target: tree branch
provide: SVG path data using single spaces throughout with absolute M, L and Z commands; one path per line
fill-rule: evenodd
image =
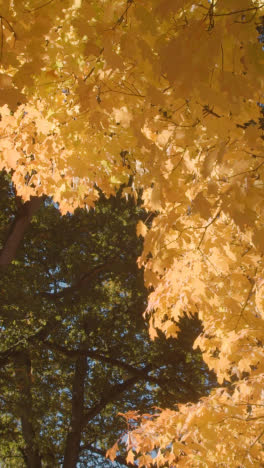
M 73 295 L 73 293 L 80 291 L 82 288 L 85 292 L 89 284 L 99 273 L 104 272 L 114 272 L 120 270 L 121 260 L 114 261 L 118 256 L 109 259 L 104 263 L 93 268 L 79 278 L 77 282 L 71 286 L 67 287 L 56 293 L 42 292 L 39 296 L 53 300 L 58 298 L 62 298 Z
M 103 362 L 108 363 L 123 369 L 130 373 L 137 374 L 135 373 L 142 375 L 142 372 L 144 372 L 144 369 L 137 369 L 130 365 L 124 362 L 101 354 L 96 351 L 92 351 L 84 348 L 76 350 L 71 350 L 64 347 L 60 345 L 47 341 L 43 342 L 48 348 L 58 352 L 74 359 L 76 359 L 80 356 L 86 356 Z
M 12 261 L 15 257 L 17 250 L 20 245 L 25 233 L 27 229 L 30 224 L 32 216 L 39 208 L 42 202 L 43 198 L 41 197 L 31 197 L 30 201 L 29 201 L 22 205 L 18 211 L 14 221 L 11 226 L 9 233 L 4 246 L 0 252 L 0 268 L 5 269 Z
M 104 409 L 107 404 L 117 400 L 122 394 L 140 380 L 143 377 L 137 376 L 133 376 L 122 383 L 114 385 L 108 389 L 107 393 L 102 397 L 100 401 L 86 411 L 83 418 L 82 427 L 85 427 L 88 423 L 90 421 L 96 416 Z M 151 366 L 146 366 L 144 370 L 149 370 Z
M 31 379 L 31 361 L 29 355 L 25 352 L 20 354 L 19 358 L 15 363 L 15 372 L 16 382 L 20 392 L 19 416 L 21 420 L 22 433 L 26 446 L 24 452 L 27 468 L 41 468 L 42 464 L 38 448 L 36 444 L 35 432 L 33 424 L 34 419 L 33 410 L 33 406 L 31 388 L 32 384 Z
M 149 370 L 153 370 L 151 366 L 149 365 L 142 368 L 136 368 L 133 366 L 117 359 L 107 356 L 102 355 L 96 351 L 92 351 L 84 348 L 77 350 L 70 350 L 60 345 L 46 341 L 44 343 L 48 348 L 63 354 L 69 358 L 76 359 L 80 356 L 84 356 L 92 358 L 92 359 L 107 363 L 125 370 L 127 372 L 132 376 L 137 376 L 139 380 L 145 380 L 153 383 L 159 386 L 165 390 L 169 395 L 176 395 L 171 393 L 167 390 L 166 386 L 171 384 L 170 380 L 160 377 L 156 377 L 148 374 Z M 182 390 L 184 388 L 195 397 L 199 396 L 194 390 L 191 386 L 180 380 L 178 390 Z
M 59 326 L 58 322 L 54 319 L 48 321 L 45 326 L 41 327 L 33 334 L 27 337 L 21 339 L 13 345 L 6 350 L 0 352 L 0 368 L 8 364 L 9 359 L 18 356 L 20 353 L 25 351 L 26 345 L 33 343 L 37 340 L 41 341 L 45 340 L 52 331 L 54 332 L 56 325 Z M 20 345 L 22 349 L 18 349 Z
M 64 459 L 63 468 L 75 468 L 77 465 L 80 448 L 81 437 L 82 433 L 82 425 L 84 406 L 84 397 L 85 379 L 87 371 L 87 360 L 85 356 L 82 356 L 77 359 L 75 366 L 75 371 L 73 380 L 72 391 L 72 412 L 71 417 L 70 428 L 66 440 L 66 444 L 64 454 Z

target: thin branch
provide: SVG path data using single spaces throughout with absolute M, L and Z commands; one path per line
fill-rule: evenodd
M 186 150 L 186 148 L 183 153 L 183 154 L 178 162 L 174 168 L 169 172 L 164 172 L 160 174 L 164 176 L 166 175 L 170 175 L 175 171 L 176 171 L 182 162 L 184 158 Z
M 14 35 L 14 37 L 16 41 L 17 37 L 16 33 L 14 29 L 10 23 L 5 17 L 1 16 L 1 19 L 4 20 L 8 27 L 11 33 L 12 32 Z
M 137 97 L 143 98 L 147 97 L 144 95 L 138 94 L 121 91 L 113 89 L 112 89 L 104 83 L 105 87 L 106 85 L 107 90 L 99 92 L 101 93 L 99 94 L 104 94 L 108 92 L 111 92 L 125 95 Z
M 207 225 L 203 226 L 189 226 L 181 230 L 174 228 L 176 230 L 180 233 L 176 240 L 175 239 L 169 242 L 165 243 L 161 245 L 161 248 L 165 248 L 166 246 L 171 244 L 174 242 L 178 241 L 181 236 L 183 233 L 184 232 L 190 230 L 204 230 L 206 231 L 209 226 L 215 221 L 219 214 L 220 214 L 221 210 L 219 210 L 215 216 L 212 221 L 210 221 Z M 197 247 L 197 249 L 199 249 L 200 243 Z M 206 233 L 203 233 L 203 238 L 205 234 Z M 204 239 L 201 239 L 200 244 L 202 241 Z
M 224 54 L 222 42 L 221 43 L 221 47 L 222 61 L 222 71 L 224 71 Z
M 213 111 L 213 107 L 210 108 L 209 105 L 204 105 L 203 108 L 203 116 L 206 117 L 210 114 L 214 116 L 214 117 L 221 118 L 222 116 Z
M 251 286 L 248 293 L 247 297 L 242 308 L 239 316 L 234 330 L 236 330 L 240 321 L 243 316 L 243 314 L 251 297 L 253 293 L 253 289 L 255 285 L 255 283 L 253 279 L 251 279 Z M 257 269 L 256 267 L 254 274 L 256 277 Z
M 198 245 L 197 248 L 199 250 L 202 243 L 204 239 L 207 229 L 215 222 L 217 218 L 219 218 L 221 211 L 221 209 L 220 209 L 211 221 L 204 227 L 204 231 L 202 235 Z
M 251 444 L 250 447 L 250 449 L 257 443 L 264 434 L 264 428 L 263 430 L 255 439 Z
M 178 128 L 193 128 L 197 126 L 200 122 L 200 119 L 197 118 L 192 124 L 186 125 L 182 125 L 169 119 L 159 119 L 159 121 L 162 121 L 173 125 Z
M 214 14 L 215 17 L 226 16 L 235 15 L 241 13 L 245 13 L 249 11 L 256 11 L 264 7 L 264 4 L 261 4 L 263 5 L 252 7 L 250 7 L 246 9 L 237 10 L 229 12 L 215 13 Z M 206 17 L 208 16 L 211 6 L 208 8 L 205 6 L 201 4 L 196 5 L 201 8 L 206 9 L 207 12 Z
M 249 453 L 251 449 L 261 438 L 264 434 L 264 428 L 260 433 L 254 440 L 251 444 L 250 443 L 249 449 L 246 450 L 242 462 L 242 464 Z
M 53 2 L 55 0 L 50 0 L 45 3 L 35 8 L 30 10 L 26 9 L 24 11 L 28 13 L 32 13 L 45 7 L 46 6 L 47 6 Z
M 226 16 L 235 15 L 241 13 L 245 13 L 251 11 L 256 11 L 264 7 L 264 4 L 257 7 L 252 7 L 245 9 L 238 10 L 230 12 L 216 13 L 213 15 L 216 17 Z
M 255 10 L 255 11 L 249 20 L 245 21 L 239 21 L 237 20 L 233 22 L 235 23 L 246 24 L 251 22 L 255 17 L 257 13 L 257 10 Z
M 242 175 L 253 172 L 257 171 L 259 168 L 263 166 L 264 162 L 263 160 L 256 168 L 248 170 L 249 171 L 244 171 L 233 175 L 231 176 L 226 176 L 227 179 L 229 179 Z
M 0 19 L 1 25 L 1 37 L 0 52 L 0 60 L 2 60 L 3 50 L 3 19 L 1 15 Z
M 95 69 L 95 67 L 92 67 L 92 68 L 85 78 L 83 80 L 84 82 L 91 76 Z
M 127 18 L 127 14 L 130 8 L 134 2 L 134 0 L 127 0 L 127 6 L 126 8 L 115 24 L 110 30 L 115 30 L 117 26 L 119 26 L 123 21 L 126 16 Z

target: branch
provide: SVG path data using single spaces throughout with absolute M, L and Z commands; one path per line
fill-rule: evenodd
M 101 354 L 96 351 L 92 351 L 88 349 L 84 349 L 72 350 L 66 348 L 60 345 L 47 341 L 43 342 L 48 348 L 56 351 L 74 359 L 75 359 L 81 356 L 86 356 L 103 362 L 108 363 L 123 369 L 131 373 L 135 374 L 137 373 L 142 375 L 142 372 L 144 372 L 144 369 L 137 369 L 130 365 L 118 360 Z
M 60 345 L 46 341 L 43 343 L 50 349 L 54 350 L 74 359 L 76 359 L 80 356 L 84 356 L 92 358 L 92 359 L 107 363 L 125 370 L 133 377 L 138 377 L 138 380 L 145 380 L 153 383 L 164 389 L 169 395 L 174 396 L 166 387 L 172 383 L 168 379 L 156 377 L 148 374 L 149 371 L 153 370 L 149 364 L 143 368 L 136 368 L 133 366 L 117 359 L 102 355 L 96 351 L 93 351 L 85 349 L 74 350 L 70 350 Z M 191 386 L 181 380 L 177 389 L 180 392 L 183 388 L 187 391 L 192 393 L 194 397 L 197 397 L 198 395 Z
M 236 331 L 239 323 L 241 319 L 251 297 L 253 293 L 254 285 L 255 287 L 255 282 L 253 278 L 248 278 L 248 279 L 251 284 L 251 286 L 248 292 L 247 297 L 240 312 L 236 325 L 234 330 Z M 257 272 L 257 267 L 254 272 L 254 277 L 256 276 Z
M 250 445 L 250 449 L 261 439 L 264 434 L 264 428 L 262 432 L 261 430 L 261 432 L 254 440 Z
M 56 293 L 52 293 L 46 292 L 40 293 L 40 296 L 53 300 L 54 299 L 63 298 L 73 294 L 74 292 L 78 291 L 83 288 L 84 288 L 86 291 L 90 281 L 94 279 L 99 273 L 104 272 L 109 272 L 114 271 L 114 267 L 117 265 L 119 266 L 121 262 L 113 262 L 114 259 L 109 259 L 104 263 L 93 268 L 82 276 L 76 283 L 71 286 L 67 287 Z
M 47 2 L 35 8 L 30 10 L 26 9 L 24 11 L 28 13 L 32 13 L 43 8 L 44 7 L 52 3 L 55 0 L 48 0 Z
M 200 247 L 203 241 L 208 228 L 215 222 L 217 218 L 219 218 L 221 211 L 221 209 L 219 209 L 216 214 L 208 224 L 204 227 L 204 231 L 202 235 L 198 245 L 197 248 L 199 251 L 200 249 Z
M 230 176 L 226 176 L 227 179 L 229 179 L 242 175 L 253 172 L 257 171 L 260 167 L 262 167 L 264 163 L 264 161 L 262 161 L 256 168 L 247 170 L 248 171 L 244 171 Z
M 107 404 L 115 401 L 127 390 L 140 380 L 140 376 L 133 376 L 122 383 L 114 385 L 108 389 L 107 394 L 104 395 L 99 402 L 87 410 L 83 418 L 82 427 L 85 427 L 88 423 L 90 421 L 96 416 L 104 409 Z M 145 369 L 146 371 L 150 369 L 150 366 L 146 366 Z
M 251 7 L 239 10 L 232 11 L 230 12 L 225 12 L 215 13 L 212 15 L 216 17 L 219 16 L 228 16 L 237 14 L 241 13 L 245 13 L 251 11 L 256 11 L 264 7 L 264 4 L 261 4 L 263 5 Z M 211 6 L 208 8 L 205 6 L 201 4 L 196 5 L 207 10 L 207 12 L 206 16 L 208 15 L 211 8 Z
M 26 352 L 20 354 L 19 358 L 15 364 L 15 377 L 17 386 L 19 390 L 19 400 L 18 415 L 21 421 L 22 434 L 25 442 L 25 448 L 24 452 L 27 463 L 26 464 L 28 468 L 41 468 L 42 463 L 41 458 L 36 441 L 36 435 L 34 425 L 34 416 L 32 395 L 31 362 L 29 354 Z
M 52 330 L 54 332 L 55 328 L 58 323 L 56 320 L 52 319 L 46 323 L 46 325 L 37 329 L 36 333 L 29 336 L 21 339 L 5 351 L 0 351 L 0 367 L 3 367 L 8 364 L 9 359 L 14 357 L 19 356 L 20 353 L 25 351 L 25 346 L 31 343 L 33 343 L 37 340 L 42 341 L 46 339 Z M 22 346 L 22 349 L 18 349 L 19 346 Z
M 78 462 L 78 457 L 80 449 L 80 445 L 82 432 L 82 425 L 84 406 L 84 399 L 85 379 L 87 371 L 87 358 L 83 356 L 78 358 L 75 364 L 75 371 L 73 379 L 72 390 L 72 409 L 70 426 L 69 431 L 67 435 L 65 448 L 64 455 L 64 459 L 63 468 L 75 468 Z
M 30 224 L 33 215 L 39 208 L 42 202 L 42 197 L 31 197 L 31 200 L 22 205 L 17 214 L 8 234 L 8 236 L 4 246 L 0 252 L 0 268 L 5 269 L 12 261 L 15 257 L 17 251 L 23 239 L 25 233 Z
M 226 16 L 235 15 L 241 13 L 245 13 L 251 11 L 256 11 L 264 7 L 264 4 L 261 4 L 263 5 L 252 7 L 251 7 L 244 9 L 229 12 L 215 13 L 214 14 L 215 17 Z
M 128 10 L 129 10 L 131 6 L 134 2 L 134 0 L 127 0 L 127 4 L 126 8 L 119 18 L 115 24 L 110 30 L 114 30 L 124 21 L 125 17 L 127 17 Z

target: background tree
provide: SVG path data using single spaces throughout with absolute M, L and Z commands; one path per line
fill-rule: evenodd
M 116 413 L 128 411 L 136 407 L 144 412 L 153 410 L 154 404 L 171 408 L 177 403 L 196 400 L 207 393 L 216 380 L 203 364 L 200 353 L 192 351 L 192 340 L 199 334 L 201 325 L 196 318 L 183 320 L 181 333 L 178 339 L 166 340 L 162 333 L 154 343 L 149 339 L 147 325 L 142 315 L 146 305 L 147 295 L 143 280 L 143 272 L 137 268 L 136 260 L 142 247 L 142 237 L 136 237 L 136 224 L 147 217 L 139 200 L 137 204 L 130 196 L 127 201 L 118 192 L 115 198 L 107 199 L 101 194 L 94 210 L 88 211 L 79 209 L 72 215 L 62 216 L 51 201 L 47 198 L 33 217 L 14 261 L 2 274 L 1 281 L 2 306 L 1 315 L 0 383 L 1 387 L 1 433 L 0 456 L 3 466 L 52 467 L 76 467 L 78 461 L 86 466 L 102 466 L 111 464 L 104 457 L 106 450 L 127 429 Z M 1 241 L 6 239 L 20 209 L 18 199 L 9 177 L 1 172 Z M 124 454 L 117 459 L 126 465 Z

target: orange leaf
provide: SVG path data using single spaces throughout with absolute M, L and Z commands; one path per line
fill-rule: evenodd
M 116 457 L 116 453 L 118 450 L 118 446 L 117 442 L 116 442 L 111 449 L 107 450 L 106 454 L 106 458 L 110 458 L 111 461 L 114 461 Z
M 134 454 L 132 450 L 129 450 L 128 454 L 126 458 L 126 462 L 129 463 L 134 464 Z
M 139 238 L 140 234 L 142 237 L 145 237 L 146 234 L 148 229 L 147 230 L 147 226 L 140 220 L 137 225 L 136 229 L 136 233 Z

